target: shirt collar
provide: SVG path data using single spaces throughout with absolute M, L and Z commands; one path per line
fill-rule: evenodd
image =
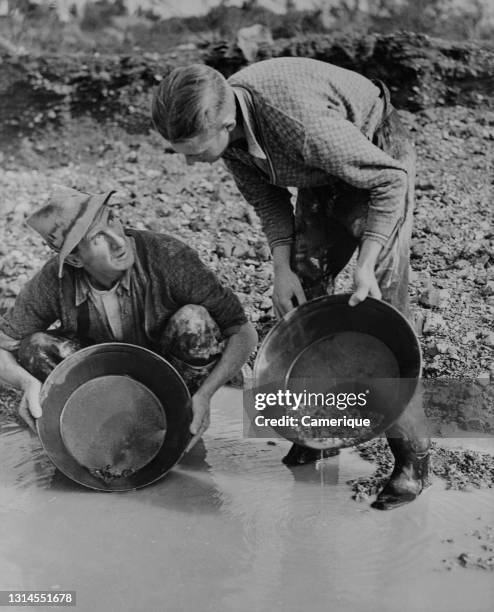
M 77 307 L 82 303 L 87 300 L 88 296 L 91 291 L 91 288 L 87 274 L 82 270 L 76 275 L 75 286 L 75 306 Z M 119 286 L 117 290 L 117 294 L 124 290 L 128 294 L 130 293 L 132 270 L 133 272 L 135 263 L 133 266 L 125 271 L 119 282 Z M 135 242 L 133 237 L 129 236 L 129 237 L 136 258 Z
M 252 99 L 250 93 L 243 88 L 235 86 L 234 85 L 233 90 L 239 105 L 242 114 L 243 124 L 249 154 L 260 159 L 266 160 L 267 158 L 255 135 L 255 125 L 252 108 Z

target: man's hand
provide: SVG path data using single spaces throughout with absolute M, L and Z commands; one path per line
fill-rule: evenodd
M 291 269 L 286 268 L 275 271 L 273 295 L 273 304 L 276 316 L 280 318 L 296 306 L 306 302 L 306 298 L 300 281 L 297 275 Z M 295 298 L 295 304 L 293 300 Z
M 349 300 L 349 305 L 354 306 L 366 299 L 369 295 L 377 299 L 381 299 L 381 293 L 374 271 L 370 266 L 362 267 L 357 266 L 354 273 L 354 281 L 355 289 Z
M 381 292 L 375 274 L 375 268 L 378 257 L 382 249 L 382 245 L 371 239 L 365 239 L 362 243 L 359 254 L 354 274 L 354 283 L 355 289 L 348 302 L 350 306 L 354 306 L 366 299 L 369 295 L 377 299 L 381 299 Z
M 26 423 L 35 434 L 36 432 L 35 419 L 41 417 L 42 413 L 40 402 L 41 383 L 37 379 L 33 378 L 23 387 L 24 393 L 19 408 L 19 415 Z
M 202 395 L 200 393 L 196 393 L 192 398 L 192 403 L 193 419 L 190 427 L 190 431 L 193 435 L 193 437 L 186 448 L 186 452 L 190 451 L 200 438 L 209 426 L 210 422 L 210 398 Z

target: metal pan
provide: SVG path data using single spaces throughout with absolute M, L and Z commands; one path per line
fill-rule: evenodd
M 317 393 L 331 404 L 314 410 L 314 401 L 302 404 L 302 410 L 278 404 L 265 409 L 264 416 L 279 419 L 284 416 L 292 416 L 298 419 L 304 414 L 313 414 L 317 417 L 348 418 L 354 417 L 369 418 L 372 425 L 351 430 L 348 426 L 324 428 L 280 425 L 274 429 L 289 440 L 314 448 L 325 448 L 349 446 L 381 434 L 399 418 L 415 393 L 421 371 L 421 356 L 420 345 L 412 327 L 399 311 L 387 303 L 371 298 L 354 307 L 348 306 L 349 294 L 322 297 L 303 304 L 286 315 L 270 331 L 259 349 L 254 368 L 254 388 L 263 392 L 290 391 L 297 393 Z M 346 393 L 346 398 L 365 393 L 365 405 L 336 407 L 336 395 Z
M 192 417 L 191 398 L 185 383 L 173 366 L 160 356 L 139 346 L 121 343 L 104 343 L 85 348 L 67 358 L 52 371 L 43 385 L 41 395 L 43 414 L 37 421 L 38 432 L 45 451 L 56 466 L 69 478 L 89 488 L 107 491 L 123 491 L 142 487 L 163 477 L 180 459 L 190 438 L 189 428 Z

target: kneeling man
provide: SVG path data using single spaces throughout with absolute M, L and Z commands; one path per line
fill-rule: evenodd
M 209 426 L 210 399 L 218 388 L 237 374 L 255 346 L 257 335 L 234 292 L 222 285 L 191 248 L 171 236 L 123 227 L 109 204 L 113 192 L 92 195 L 60 187 L 46 204 L 28 218 L 27 223 L 38 232 L 56 253 L 21 290 L 13 306 L 0 320 L 0 379 L 24 391 L 19 413 L 33 428 L 35 419 L 41 416 L 39 397 L 42 382 L 57 363 L 82 347 L 101 342 L 124 342 L 139 345 L 159 353 L 172 363 L 182 375 L 192 395 L 193 419 L 190 430 L 193 436 L 189 449 Z M 49 330 L 58 321 L 58 328 Z

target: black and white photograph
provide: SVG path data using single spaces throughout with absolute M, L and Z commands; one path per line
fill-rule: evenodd
M 89 612 L 489 612 L 494 607 L 494 0 L 0 0 L 0 609 L 70 609 Z

